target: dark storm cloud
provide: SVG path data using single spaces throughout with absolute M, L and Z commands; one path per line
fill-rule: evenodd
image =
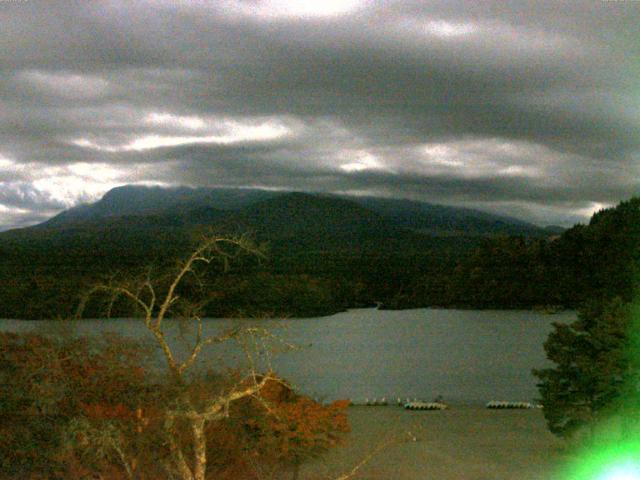
M 569 222 L 586 217 L 590 211 L 638 193 L 640 166 L 640 44 L 637 40 L 640 9 L 634 1 L 535 2 L 519 1 L 484 2 L 438 1 L 307 0 L 117 1 L 31 1 L 0 3 L 0 217 L 3 226 L 24 224 L 49 212 L 95 197 L 116 184 L 142 182 L 163 184 L 228 185 L 378 194 L 465 205 L 521 215 L 540 223 Z

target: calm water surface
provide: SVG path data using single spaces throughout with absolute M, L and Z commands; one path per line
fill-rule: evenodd
M 373 309 L 359 309 L 321 318 L 259 321 L 277 336 L 297 346 L 296 350 L 276 355 L 270 360 L 278 373 L 291 381 L 304 392 L 323 399 L 350 398 L 356 400 L 375 397 L 431 399 L 440 394 L 448 401 L 462 403 L 486 402 L 491 399 L 532 401 L 537 396 L 536 381 L 530 369 L 548 366 L 542 346 L 554 322 L 567 322 L 575 319 L 575 312 L 548 315 L 527 311 L 486 311 L 421 309 L 398 311 L 380 311 Z M 0 320 L 1 330 L 54 332 L 61 329 L 71 329 L 76 335 L 93 335 L 115 330 L 125 336 L 144 339 L 150 338 L 142 322 L 135 319 L 114 320 L 83 320 L 67 327 L 48 321 L 26 321 Z M 211 347 L 202 358 L 198 368 L 243 364 L 245 355 L 230 347 Z M 168 337 L 178 351 L 186 352 L 187 343 L 194 333 L 168 321 Z M 206 319 L 204 333 L 211 334 L 222 331 L 238 321 Z M 161 356 L 151 360 L 161 366 Z

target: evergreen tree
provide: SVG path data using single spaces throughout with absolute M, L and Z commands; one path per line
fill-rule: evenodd
M 552 368 L 534 370 L 534 374 L 540 379 L 539 387 L 546 420 L 551 432 L 562 437 L 568 437 L 582 427 L 593 427 L 604 414 L 618 412 L 634 403 L 630 400 L 637 399 L 636 393 L 639 377 L 637 354 L 632 330 L 633 306 L 616 298 L 606 303 L 594 302 L 586 305 L 579 313 L 578 319 L 570 324 L 554 323 L 554 329 L 544 345 L 548 358 L 557 365 Z

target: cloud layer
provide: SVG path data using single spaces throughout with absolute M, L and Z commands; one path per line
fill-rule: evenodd
M 383 195 L 474 207 L 515 215 L 541 224 L 583 221 L 591 212 L 640 192 L 640 44 L 637 40 L 640 9 L 634 1 L 507 1 L 485 2 L 442 1 L 306 0 L 119 1 L 87 2 L 30 0 L 0 4 L 0 229 L 30 224 L 72 205 L 97 198 L 109 188 L 126 183 L 207 186 L 244 186 Z

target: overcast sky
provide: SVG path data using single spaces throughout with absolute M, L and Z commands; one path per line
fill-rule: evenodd
M 472 207 L 509 214 L 540 224 L 569 224 L 584 220 L 594 211 L 640 193 L 640 1 L 516 1 L 230 0 L 78 1 L 0 0 L 0 229 L 31 224 L 78 203 L 94 200 L 113 186 L 132 183 L 170 185 L 256 187 L 380 195 Z

